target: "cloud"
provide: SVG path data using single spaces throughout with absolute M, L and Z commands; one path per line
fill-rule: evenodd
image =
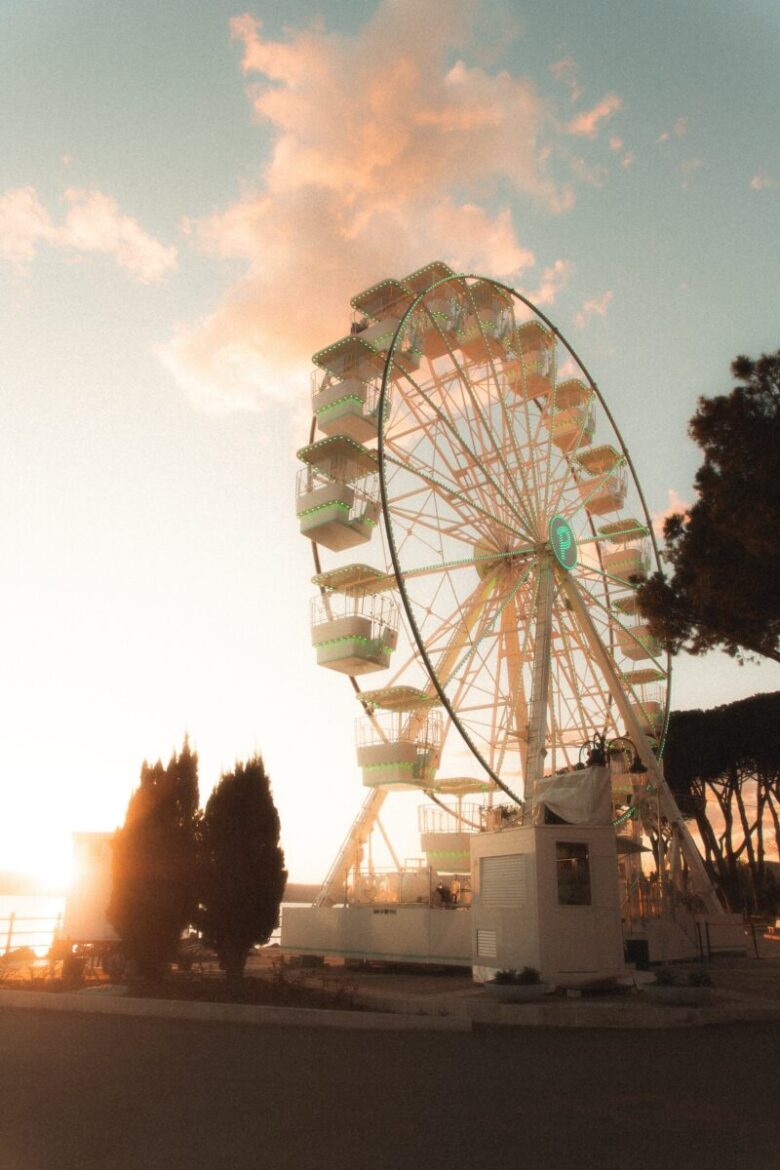
M 523 195 L 551 214 L 562 212 L 574 201 L 571 187 L 555 183 L 549 172 L 554 119 L 529 79 L 472 62 L 477 44 L 472 31 L 479 4 L 461 1 L 448 7 L 447 21 L 414 0 L 383 0 L 367 22 L 344 35 L 317 28 L 288 31 L 282 40 L 265 39 L 261 23 L 249 14 L 233 19 L 230 32 L 242 48 L 242 63 L 255 116 L 271 133 L 270 153 L 256 185 L 221 213 L 184 224 L 192 245 L 217 259 L 239 259 L 245 272 L 208 317 L 182 326 L 161 352 L 162 360 L 200 407 L 214 411 L 254 408 L 305 383 L 311 353 L 344 335 L 349 329 L 349 297 L 386 275 L 402 276 L 428 260 L 442 259 L 457 270 L 475 271 L 516 283 L 535 265 L 535 257 L 518 236 L 507 201 L 510 193 Z
M 668 489 L 667 496 L 667 506 L 664 511 L 652 511 L 652 526 L 655 533 L 659 539 L 663 539 L 663 532 L 665 521 L 672 515 L 685 512 L 691 505 L 683 500 L 674 489 Z
M 777 186 L 777 181 L 762 173 L 758 173 L 750 180 L 750 187 L 752 190 L 759 191 Z
M 589 185 L 599 188 L 604 186 L 609 176 L 608 168 L 601 164 L 590 164 L 582 156 L 572 156 L 570 163 L 571 169 L 580 181 Z
M 630 151 L 625 154 L 621 160 L 621 165 L 625 170 L 632 166 L 635 160 L 636 156 L 633 151 Z
M 683 161 L 680 165 L 680 170 L 683 176 L 682 186 L 684 190 L 688 189 L 690 181 L 693 175 L 704 166 L 703 160 L 699 158 L 691 158 Z
M 599 297 L 586 300 L 581 308 L 574 316 L 574 323 L 579 328 L 584 328 L 590 318 L 594 316 L 606 317 L 608 307 L 613 298 L 614 294 L 612 290 L 607 290 Z
M 591 110 L 582 112 L 574 117 L 566 126 L 567 134 L 585 137 L 592 139 L 597 137 L 600 123 L 611 118 L 613 114 L 622 108 L 622 100 L 617 94 L 608 94 L 595 106 Z
M 570 100 L 573 104 L 578 101 L 582 95 L 582 92 L 577 79 L 577 67 L 575 61 L 570 57 L 566 57 L 550 65 L 550 71 L 554 76 L 558 80 L 565 84 L 569 90 Z
M 678 117 L 671 131 L 663 131 L 656 141 L 659 143 L 664 143 L 670 140 L 673 135 L 678 138 L 684 137 L 687 132 L 687 119 L 683 117 Z
M 40 201 L 34 188 L 30 186 L 9 191 L 0 197 L 0 256 L 18 270 L 22 270 L 34 259 L 39 241 L 44 240 L 53 240 L 55 230 L 47 211 Z
M 64 223 L 59 230 L 57 243 L 84 252 L 97 252 L 111 255 L 119 266 L 141 283 L 159 283 L 176 265 L 176 248 L 163 246 L 141 227 L 135 219 L 122 213 L 112 198 L 98 191 L 67 189 L 64 196 L 68 209 Z
M 548 305 L 554 303 L 558 293 L 567 285 L 574 271 L 574 265 L 570 262 L 559 258 L 553 265 L 544 269 L 539 286 L 535 290 L 524 293 L 532 303 L 539 306 Z
M 620 137 L 612 136 L 609 140 L 609 145 L 610 149 L 617 152 L 622 150 L 624 145 L 624 141 Z
M 158 283 L 176 264 L 176 248 L 164 246 L 143 230 L 135 219 L 122 213 L 112 198 L 98 191 L 67 189 L 63 196 L 68 209 L 61 224 L 56 225 L 32 186 L 9 191 L 0 198 L 0 256 L 19 272 L 23 272 L 34 259 L 40 243 L 84 253 L 97 252 L 109 255 L 136 280 L 143 283 Z

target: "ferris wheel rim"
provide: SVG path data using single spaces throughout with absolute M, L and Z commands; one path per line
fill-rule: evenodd
M 498 787 L 520 805 L 523 801 L 496 772 L 475 742 L 447 694 L 431 659 L 416 617 L 406 583 L 406 572 L 402 566 L 392 521 L 387 479 L 386 425 L 388 396 L 390 392 L 390 383 L 400 339 L 413 315 L 425 297 L 439 286 L 457 282 L 468 288 L 467 281 L 482 281 L 500 289 L 530 310 L 532 315 L 545 323 L 579 368 L 609 423 L 640 503 L 646 532 L 650 537 L 656 569 L 660 568 L 659 552 L 648 508 L 632 459 L 615 420 L 594 379 L 574 348 L 549 318 L 528 298 L 502 282 L 470 273 L 454 273 L 432 283 L 418 294 L 409 305 L 397 325 L 384 363 L 378 409 L 379 420 L 377 456 L 381 505 L 388 551 L 395 580 L 412 637 L 427 674 L 439 699 L 461 738 L 484 771 Z M 669 716 L 671 669 L 670 656 L 667 651 L 664 675 L 667 686 L 663 722 L 658 739 L 657 753 L 660 757 Z M 459 377 L 468 379 L 466 363 L 461 367 L 450 350 L 450 356 L 455 362 Z M 593 517 L 589 515 L 588 521 L 595 536 Z

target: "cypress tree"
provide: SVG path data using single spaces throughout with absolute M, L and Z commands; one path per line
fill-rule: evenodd
M 121 938 L 126 957 L 135 962 L 141 975 L 147 978 L 158 978 L 175 957 L 182 931 L 192 922 L 197 908 L 196 861 L 198 810 L 198 761 L 186 738 L 181 753 L 172 755 L 168 765 L 142 763 L 139 787 L 130 798 L 124 826 L 115 833 L 113 857 L 113 890 L 107 916 Z
M 201 826 L 200 905 L 198 923 L 208 943 L 217 953 L 230 981 L 242 979 L 248 954 L 253 945 L 266 943 L 279 921 L 279 909 L 287 877 L 280 842 L 280 821 L 273 799 L 270 782 L 261 758 L 258 754 L 245 764 L 237 763 L 233 772 L 223 775 L 207 803 Z

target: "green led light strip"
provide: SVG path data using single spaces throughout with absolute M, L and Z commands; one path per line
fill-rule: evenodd
M 339 645 L 356 644 L 366 645 L 373 648 L 373 652 L 388 656 L 392 653 L 392 647 L 388 647 L 377 639 L 372 639 L 362 635 L 346 635 L 341 637 L 327 640 L 316 643 L 315 649 L 319 650 L 320 648 Z
M 324 503 L 318 504 L 306 509 L 298 514 L 299 518 L 303 518 L 314 514 L 327 508 L 334 507 L 349 513 L 351 506 L 341 501 L 329 501 Z

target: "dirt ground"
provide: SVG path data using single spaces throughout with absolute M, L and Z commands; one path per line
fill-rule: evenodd
M 173 971 L 162 983 L 133 986 L 129 993 L 148 997 L 265 1004 L 282 1006 L 354 1008 L 362 994 L 411 996 L 470 995 L 478 992 L 468 970 L 390 967 L 368 964 L 356 968 L 332 958 L 321 966 L 311 966 L 292 956 L 283 956 L 278 947 L 266 947 L 250 956 L 247 963 L 245 986 L 240 990 L 228 987 L 215 959 L 197 963 L 190 973 Z M 780 939 L 771 940 L 758 937 L 759 957 L 715 957 L 706 964 L 718 1000 L 760 1000 L 780 1002 Z M 60 964 L 52 966 L 45 960 L 2 964 L 0 985 L 5 989 L 64 991 Z M 85 969 L 85 984 L 93 985 L 108 982 L 100 969 Z M 699 964 L 680 964 L 687 969 Z

